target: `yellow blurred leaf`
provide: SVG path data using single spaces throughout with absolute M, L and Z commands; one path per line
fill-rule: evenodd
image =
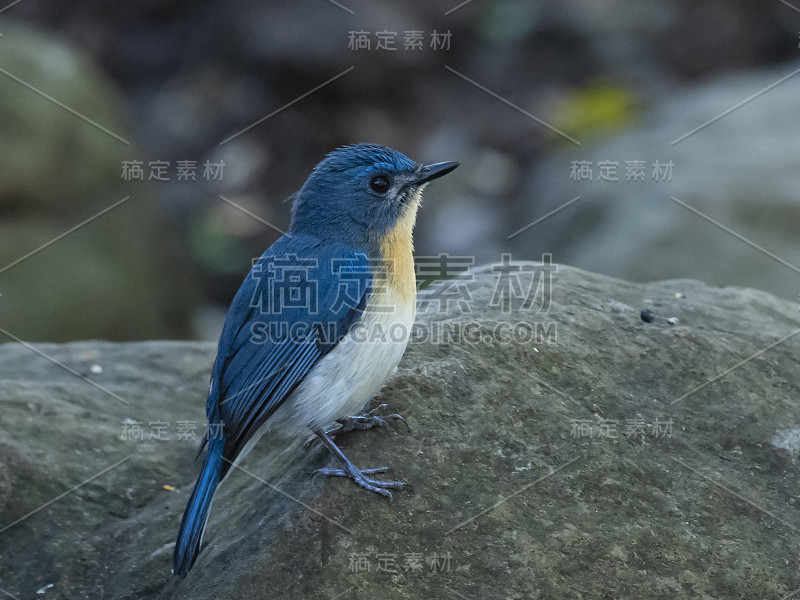
M 628 124 L 634 118 L 636 98 L 633 92 L 625 88 L 605 83 L 594 83 L 575 91 L 566 97 L 556 112 L 555 126 L 579 138 L 610 129 L 618 129 Z

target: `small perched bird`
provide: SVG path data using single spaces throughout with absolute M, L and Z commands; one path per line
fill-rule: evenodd
M 294 199 L 290 229 L 257 260 L 235 297 L 227 315 L 212 372 L 206 408 L 208 427 L 203 446 L 207 446 L 203 466 L 183 516 L 173 556 L 173 573 L 184 578 L 197 558 L 214 493 L 219 483 L 267 430 L 290 436 L 316 435 L 338 460 L 342 467 L 319 469 L 322 474 L 346 476 L 365 489 L 391 498 L 390 489 L 400 489 L 405 483 L 368 477 L 386 468 L 358 469 L 340 450 L 324 429 L 339 420 L 351 427 L 354 420 L 346 418 L 360 411 L 399 363 L 406 347 L 417 310 L 412 233 L 425 184 L 456 169 L 458 162 L 419 165 L 395 149 L 373 144 L 357 144 L 332 151 L 317 165 Z M 381 416 L 360 417 L 361 428 L 383 423 Z

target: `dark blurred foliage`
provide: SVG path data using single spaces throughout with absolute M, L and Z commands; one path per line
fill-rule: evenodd
M 199 303 L 226 308 L 249 265 L 279 233 L 218 199 L 223 195 L 281 230 L 289 225 L 289 198 L 323 154 L 346 142 L 371 141 L 394 146 L 419 161 L 460 160 L 464 166 L 454 177 L 431 188 L 418 225 L 417 250 L 424 255 L 444 252 L 475 255 L 477 262 L 497 259 L 508 235 L 538 202 L 521 189 L 526 173 L 545 155 L 569 147 L 560 137 L 451 72 L 446 65 L 538 117 L 581 139 L 611 134 L 675 89 L 727 72 L 765 67 L 796 57 L 797 16 L 779 2 L 613 0 L 528 2 L 475 0 L 448 14 L 458 1 L 412 2 L 341 0 L 354 15 L 325 0 L 304 0 L 292 3 L 155 0 L 123 2 L 25 0 L 2 15 L 48 31 L 90 56 L 120 89 L 132 142 L 131 160 L 225 160 L 224 180 L 157 183 L 149 186 L 186 258 L 184 265 L 203 291 Z M 348 50 L 349 31 L 375 31 L 398 31 L 398 52 Z M 352 66 L 354 70 L 221 146 L 220 142 Z M 424 50 L 403 51 L 402 31 L 419 30 L 425 33 Z M 450 50 L 430 50 L 428 37 L 433 30 L 452 32 Z M 593 109 L 580 111 L 582 101 Z

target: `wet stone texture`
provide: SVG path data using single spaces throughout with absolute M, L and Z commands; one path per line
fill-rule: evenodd
M 410 346 L 397 372 L 371 404 L 387 403 L 410 424 L 346 434 L 340 442 L 352 460 L 361 467 L 390 466 L 387 476 L 407 480 L 415 490 L 398 492 L 390 503 L 344 480 L 310 475 L 331 460 L 320 448 L 266 437 L 218 490 L 199 560 L 183 582 L 170 577 L 172 543 L 199 466 L 191 433 L 201 434 L 208 375 L 215 351 L 214 344 L 163 342 L 124 344 L 89 342 L 34 347 L 78 373 L 79 378 L 20 344 L 0 345 L 0 588 L 20 598 L 748 598 L 780 598 L 800 588 L 798 570 L 797 457 L 800 444 L 800 327 L 799 306 L 752 289 L 711 287 L 688 279 L 636 285 L 562 266 L 554 278 L 548 311 L 522 310 L 520 298 L 512 298 L 510 313 L 489 306 L 499 276 L 485 270 L 471 282 L 471 313 L 452 305 L 448 314 L 422 313 L 418 322 L 429 328 L 468 329 L 470 339 L 445 342 L 421 335 Z M 539 323 L 540 339 L 491 339 L 498 323 Z M 33 514 L 24 516 L 83 482 L 81 486 Z M 656 315 L 652 324 L 640 320 L 645 307 Z

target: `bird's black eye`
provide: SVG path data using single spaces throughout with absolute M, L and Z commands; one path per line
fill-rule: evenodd
M 380 194 L 382 194 L 388 191 L 390 187 L 390 182 L 387 176 L 383 175 L 377 175 L 370 180 L 370 186 L 372 190 Z

